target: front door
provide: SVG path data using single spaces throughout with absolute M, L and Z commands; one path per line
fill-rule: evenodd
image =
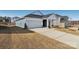
M 27 28 L 27 24 L 25 22 L 24 27 L 26 30 Z
M 47 27 L 47 20 L 43 20 L 43 27 Z

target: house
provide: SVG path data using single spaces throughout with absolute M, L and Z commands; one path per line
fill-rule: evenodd
M 56 27 L 56 26 L 60 27 L 64 27 L 68 24 L 66 24 L 68 20 L 68 17 L 67 16 L 63 16 L 56 14 L 53 13 L 45 15 L 39 11 L 38 10 L 39 14 L 33 13 L 31 13 L 27 15 L 22 18 L 16 20 L 16 26 L 24 28 L 36 28 L 49 27 Z

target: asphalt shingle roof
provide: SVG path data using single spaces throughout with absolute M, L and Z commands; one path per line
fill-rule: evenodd
M 32 14 L 28 14 L 30 15 L 26 15 L 25 17 L 29 17 L 36 18 L 42 18 L 43 16 L 44 15 L 40 15 Z

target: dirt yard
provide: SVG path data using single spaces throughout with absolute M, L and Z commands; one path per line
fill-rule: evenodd
M 43 48 L 45 49 L 46 47 L 47 49 L 50 48 L 54 48 L 54 49 L 56 48 L 61 49 L 59 48 L 64 49 L 66 49 L 64 48 L 69 49 L 74 48 L 70 46 L 63 43 L 57 41 L 53 39 L 51 39 L 45 36 L 39 34 L 32 31 L 30 31 L 26 29 L 22 29 L 18 27 L 10 27 L 12 28 L 5 27 L 7 28 L 4 27 L 2 28 L 0 28 L 0 48 L 5 49 L 3 48 L 10 49 L 20 49 L 18 48 L 24 49 L 29 48 L 27 49 L 32 48 L 32 49 L 36 48 L 34 49 Z
M 79 37 L 79 30 L 76 30 L 68 28 L 69 29 L 61 28 L 54 28 L 57 30 L 68 33 L 75 35 L 78 35 Z

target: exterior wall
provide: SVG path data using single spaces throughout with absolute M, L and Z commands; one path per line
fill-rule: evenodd
M 50 22 L 50 26 L 53 26 L 51 25 L 55 26 L 59 26 L 60 22 L 60 17 L 57 16 L 53 14 L 54 15 L 49 16 L 48 19 Z
M 65 21 L 61 22 L 61 16 L 60 18 L 60 22 L 59 27 L 64 28 L 65 26 Z
M 68 27 L 68 17 L 64 16 L 63 15 L 63 22 L 61 18 L 62 18 L 61 16 L 60 20 L 60 26 L 58 27 L 64 27 L 62 28 L 66 27 L 64 28 Z
M 60 26 L 60 17 L 58 17 L 53 21 L 54 25 L 55 26 Z
M 25 20 L 26 19 L 21 19 L 23 20 L 16 21 L 16 26 L 23 28 L 24 28 Z
M 60 23 L 60 26 L 58 27 L 64 28 L 65 27 L 65 23 Z
M 57 26 L 60 27 L 66 27 L 68 24 L 68 17 L 65 16 L 58 16 L 54 14 L 48 17 L 48 21 L 50 21 L 50 27 L 57 27 Z M 60 21 L 62 17 L 64 18 L 64 21 L 62 22 Z M 52 26 L 52 25 L 53 25 L 54 26 Z

